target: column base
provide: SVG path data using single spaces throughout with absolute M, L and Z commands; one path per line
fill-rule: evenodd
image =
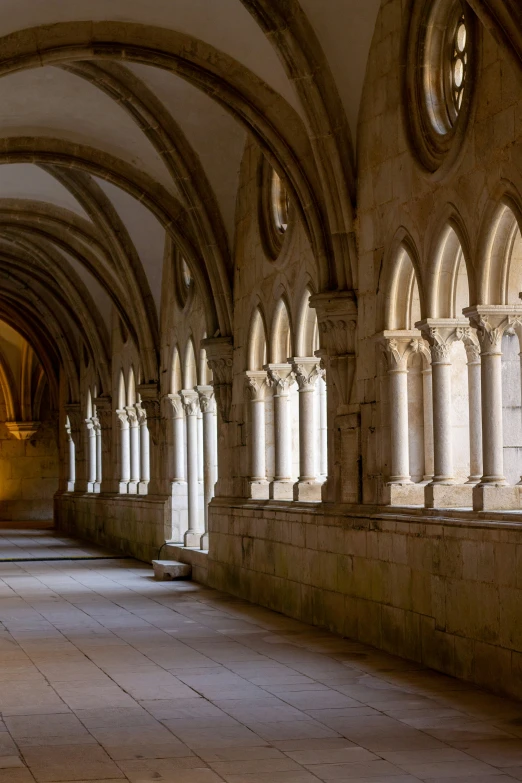
M 254 480 L 248 482 L 249 490 L 249 498 L 254 499 L 264 500 L 269 499 L 269 482 L 266 480 Z
M 424 492 L 425 507 L 435 509 L 472 507 L 473 501 L 473 486 L 465 484 L 432 484 L 425 485 Z
M 147 481 L 140 481 L 138 485 L 138 494 L 141 495 L 147 495 L 148 493 L 148 488 L 149 482 Z
M 497 484 L 479 484 L 473 488 L 473 510 L 477 511 L 500 510 L 516 510 L 521 509 L 521 487 L 517 486 L 509 486 Z
M 200 539 L 200 549 L 204 551 L 208 551 L 209 547 L 209 536 L 208 532 L 202 535 Z
M 138 490 L 138 482 L 134 481 L 129 481 L 127 487 L 127 494 L 137 494 Z
M 126 481 L 120 481 L 118 484 L 118 490 L 119 494 L 128 494 L 128 482 Z
M 321 501 L 321 496 L 322 484 L 314 480 L 308 481 L 298 481 L 293 486 L 293 500 L 296 501 L 312 502 L 317 501 Z
M 269 499 L 278 500 L 293 500 L 293 482 L 290 480 L 272 481 L 269 485 Z
M 183 543 L 185 547 L 192 548 L 199 548 L 201 540 L 201 534 L 196 531 L 187 531 L 184 535 Z
M 418 484 L 411 482 L 405 483 L 389 483 L 383 489 L 383 502 L 387 504 L 399 506 L 404 505 L 416 505 L 423 506 L 425 501 L 424 494 L 425 484 Z

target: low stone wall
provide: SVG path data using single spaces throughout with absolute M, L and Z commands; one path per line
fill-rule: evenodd
M 58 493 L 54 500 L 55 522 L 57 528 L 97 543 L 114 551 L 131 555 L 141 560 L 149 562 L 157 557 L 160 548 L 166 539 L 170 538 L 172 528 L 171 513 L 171 503 L 169 498 L 150 496 L 120 496 L 66 493 Z
M 424 664 L 435 669 L 521 699 L 522 693 L 522 522 L 491 521 L 468 518 L 428 518 L 425 511 L 409 517 L 380 512 L 380 516 L 357 510 L 348 516 L 325 511 L 325 506 L 313 508 L 235 505 L 213 502 L 211 509 L 208 584 L 299 619 Z

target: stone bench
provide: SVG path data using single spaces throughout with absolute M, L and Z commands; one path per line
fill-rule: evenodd
M 192 565 L 176 561 L 158 560 L 153 560 L 152 563 L 156 580 L 161 581 L 165 581 L 184 578 L 185 579 L 190 578 L 192 569 Z

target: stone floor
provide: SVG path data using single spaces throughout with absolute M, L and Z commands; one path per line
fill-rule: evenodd
M 320 781 L 348 781 L 352 783 L 452 783 L 480 783 L 522 780 L 522 705 L 484 693 L 467 685 L 190 582 L 156 583 L 148 566 L 129 560 L 42 561 L 0 564 L 0 783 L 71 781 L 201 783 L 316 783 Z M 72 553 L 85 548 L 70 541 Z

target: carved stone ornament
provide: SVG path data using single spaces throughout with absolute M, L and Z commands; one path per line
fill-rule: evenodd
M 161 403 L 158 391 L 158 387 L 156 383 L 140 384 L 137 388 L 141 398 L 141 406 L 145 412 L 149 433 L 153 443 L 157 445 L 159 442 L 161 427 Z
M 70 403 L 65 405 L 65 412 L 69 420 L 71 433 L 74 441 L 77 445 L 77 441 L 81 434 L 84 422 L 81 410 L 81 407 L 79 403 Z
M 200 408 L 199 405 L 199 400 L 197 392 L 193 390 L 184 390 L 181 392 L 181 396 L 184 409 L 187 416 L 196 416 L 198 413 Z
M 279 364 L 273 364 L 265 365 L 265 369 L 267 373 L 267 385 L 274 389 L 274 396 L 283 396 L 288 395 L 290 388 L 295 381 L 295 376 L 291 365 L 286 363 Z
M 231 337 L 225 337 L 221 338 L 208 338 L 201 341 L 201 345 L 205 349 L 207 357 L 207 363 L 213 374 L 213 379 L 212 383 L 219 412 L 223 422 L 230 422 L 231 418 L 232 394 L 233 364 L 233 346 Z
M 216 409 L 216 404 L 214 390 L 212 386 L 198 386 L 194 388 L 198 395 L 199 399 L 200 408 L 203 413 L 213 413 Z
M 318 379 L 324 376 L 325 372 L 321 367 L 319 359 L 307 358 L 293 358 L 292 365 L 298 387 L 300 392 L 314 391 Z
M 136 413 L 139 426 L 146 424 L 148 422 L 146 410 L 144 408 L 141 402 L 136 404 Z
M 501 346 L 503 337 L 507 330 L 513 328 L 522 328 L 522 305 L 479 305 L 465 309 L 463 313 L 468 317 L 473 327 L 475 327 L 482 355 L 493 354 L 500 354 L 502 350 Z
M 122 409 L 118 409 L 117 408 L 116 413 L 121 425 L 121 429 L 126 429 L 129 425 L 129 421 L 127 413 L 127 412 L 124 408 Z
M 173 418 L 183 418 L 183 405 L 181 397 L 179 394 L 169 394 L 165 396 L 172 408 L 173 414 Z
M 5 421 L 6 427 L 10 436 L 18 440 L 24 441 L 29 440 L 35 436 L 40 426 L 40 422 L 10 421 Z
M 426 319 L 417 323 L 416 327 L 420 329 L 425 339 L 429 345 L 432 359 L 432 364 L 451 364 L 451 345 L 456 341 L 462 340 L 464 341 L 472 339 L 472 333 L 469 326 L 469 322 L 463 318 L 436 318 L 432 319 Z
M 252 401 L 259 401 L 264 399 L 266 389 L 268 385 L 268 380 L 266 371 L 247 371 L 245 378 L 245 385 Z
M 97 417 L 99 421 L 101 429 L 104 433 L 112 429 L 113 414 L 112 407 L 112 398 L 109 396 L 102 396 L 94 399 L 94 403 L 96 407 Z
M 130 427 L 138 427 L 138 417 L 136 408 L 133 406 L 127 406 L 125 409 L 127 413 L 128 420 Z
M 411 354 L 421 354 L 430 362 L 431 356 L 427 345 L 417 331 L 409 330 L 390 330 L 382 333 L 378 336 L 380 347 L 386 357 L 389 373 L 398 372 L 406 372 L 409 358 Z

